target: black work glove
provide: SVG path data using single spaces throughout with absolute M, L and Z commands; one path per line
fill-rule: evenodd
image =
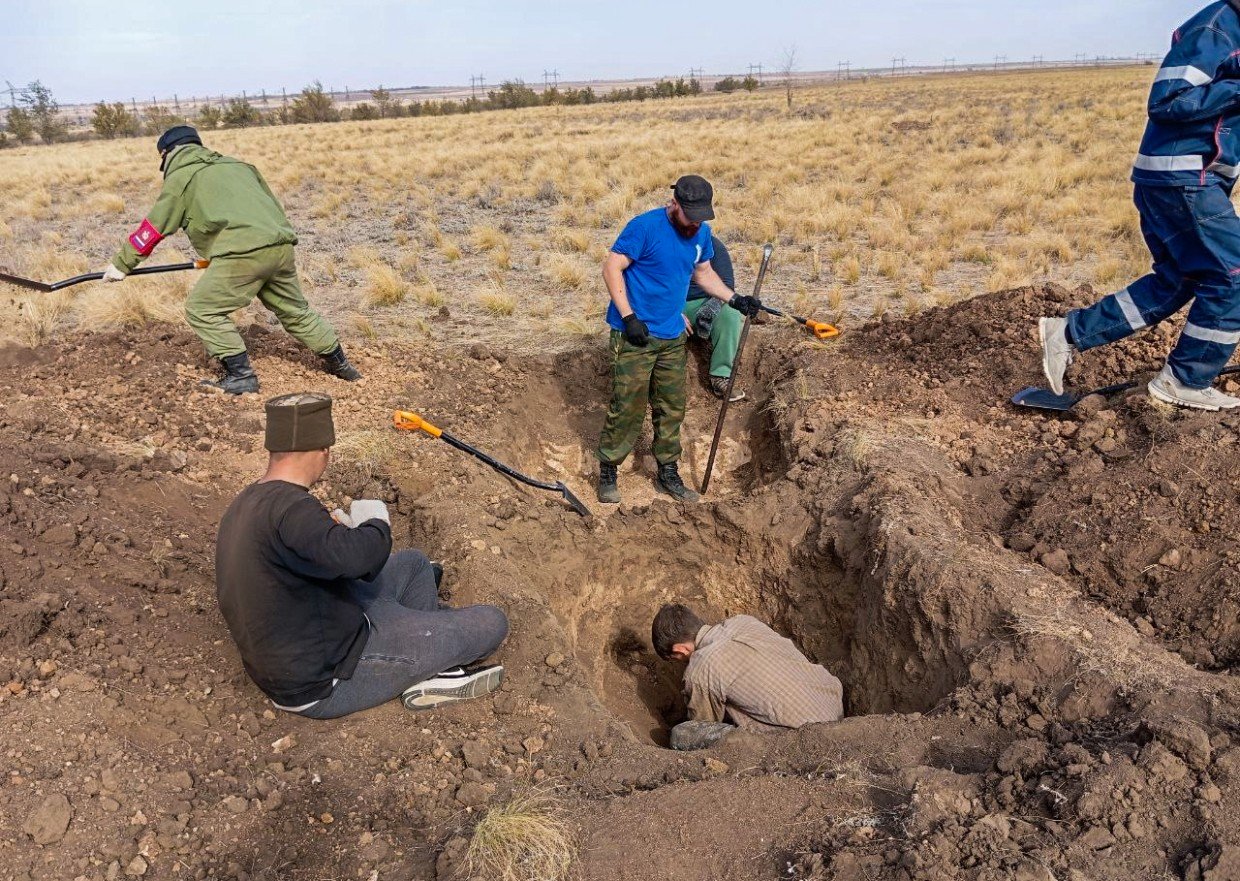
M 761 310 L 761 301 L 757 298 L 752 296 L 736 294 L 728 301 L 728 305 L 732 308 L 750 318 L 754 318 L 758 316 Z
M 633 313 L 622 319 L 624 326 L 623 333 L 625 340 L 635 347 L 643 348 L 648 344 L 649 338 L 648 326 Z

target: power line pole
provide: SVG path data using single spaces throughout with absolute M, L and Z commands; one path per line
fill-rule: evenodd
M 550 71 L 544 70 L 543 74 L 544 78 L 544 89 L 558 88 L 559 77 L 558 70 L 554 70 Z
M 1002 64 L 1006 64 L 1007 60 L 1007 55 L 995 55 L 994 58 L 995 70 L 998 70 Z
M 900 67 L 902 73 L 907 69 L 906 58 L 902 57 L 893 57 L 892 62 L 892 76 L 895 77 L 897 70 L 897 65 L 901 66 Z
M 837 63 L 837 80 L 850 78 L 850 61 L 842 61 Z
M 700 67 L 690 68 L 689 74 L 691 79 L 696 79 L 700 82 L 704 74 L 704 69 Z
M 471 100 L 477 100 L 477 90 L 481 88 L 485 88 L 485 77 L 480 74 L 478 75 L 471 75 L 470 79 L 471 87 Z
M 954 71 L 956 66 L 956 58 L 943 58 L 943 69 L 945 73 L 949 71 Z
M 762 62 L 757 64 L 750 64 L 748 67 L 748 72 L 751 77 L 757 72 L 757 80 L 759 85 L 763 84 L 763 66 Z
M 6 80 L 5 82 L 7 86 L 7 91 L 9 95 L 9 109 L 15 109 L 15 96 L 18 90 L 14 87 L 12 83 Z

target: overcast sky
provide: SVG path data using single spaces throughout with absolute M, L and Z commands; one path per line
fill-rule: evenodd
M 915 63 L 987 61 L 1001 54 L 1014 61 L 1040 55 L 1050 59 L 1165 51 L 1171 30 L 1204 4 L 1177 0 L 805 0 L 693 3 L 656 0 L 599 3 L 588 0 L 402 0 L 215 0 L 192 4 L 90 0 L 0 0 L 0 78 L 20 85 L 39 78 L 63 102 L 198 95 L 298 88 L 318 78 L 328 87 L 468 85 L 470 74 L 485 74 L 489 85 L 513 77 L 541 83 L 544 69 L 557 69 L 563 79 L 619 78 L 682 74 L 697 66 L 711 73 L 744 72 L 750 64 L 778 65 L 785 50 L 795 45 L 801 70 L 835 70 L 838 61 L 849 60 L 853 67 L 889 65 L 894 55 Z

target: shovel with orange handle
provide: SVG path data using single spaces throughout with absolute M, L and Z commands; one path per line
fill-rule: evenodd
M 567 504 L 577 513 L 584 517 L 592 516 L 590 511 L 571 491 L 562 481 L 548 482 L 537 480 L 519 472 L 428 422 L 415 413 L 399 410 L 394 413 L 394 426 L 399 430 L 421 431 L 479 459 L 497 471 L 522 483 L 536 488 L 560 493 Z
M 803 326 L 821 341 L 839 336 L 840 330 L 831 324 L 789 314 L 777 309 L 763 305 L 761 309 L 770 314 L 787 318 Z
M 52 292 L 85 282 L 101 280 L 105 274 L 101 272 L 94 272 L 51 283 L 47 283 L 0 272 L 0 281 L 29 289 L 45 292 Z M 127 274 L 131 276 L 153 274 L 200 269 L 205 269 L 209 264 L 210 260 L 198 260 L 189 262 L 148 267 L 139 267 Z

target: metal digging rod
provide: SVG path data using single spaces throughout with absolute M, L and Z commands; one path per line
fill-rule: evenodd
M 746 315 L 733 364 L 732 370 L 717 421 L 701 488 L 703 496 L 707 493 L 719 442 L 729 406 L 734 383 L 740 369 L 741 359 L 751 322 L 750 316 Z M 773 245 L 769 243 L 763 246 L 762 260 L 755 284 L 753 296 L 757 298 L 760 293 L 773 250 Z

